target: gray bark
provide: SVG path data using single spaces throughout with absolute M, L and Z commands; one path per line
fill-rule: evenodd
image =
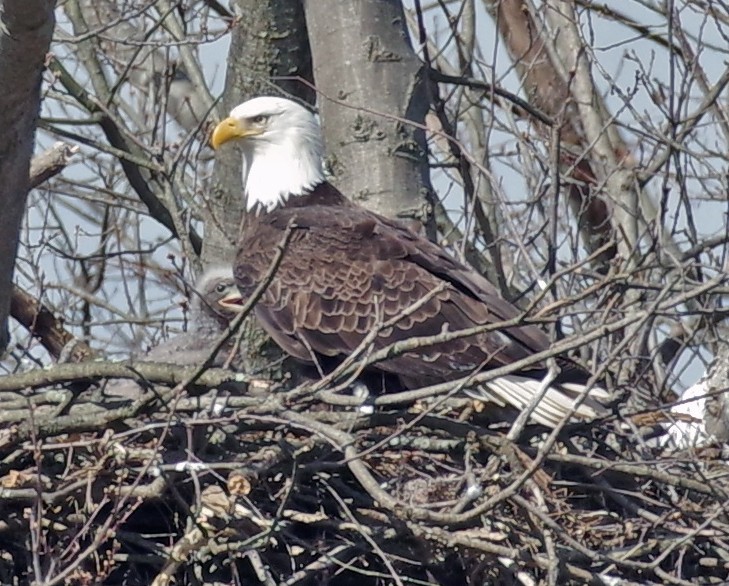
M 13 272 L 20 228 L 29 186 L 30 161 L 34 143 L 34 133 L 40 106 L 41 76 L 49 47 L 55 21 L 53 12 L 55 3 L 51 0 L 3 0 L 0 6 L 0 79 L 4 88 L 0 95 L 0 135 L 3 139 L 0 143 L 0 205 L 2 209 L 0 216 L 0 320 L 0 351 L 4 351 L 8 343 L 7 321 L 10 305 Z
M 418 220 L 433 234 L 431 196 L 424 131 L 402 120 L 422 125 L 429 106 L 424 69 L 409 43 L 401 2 L 397 0 L 312 0 L 304 2 L 316 81 L 325 142 L 335 185 L 354 200 L 386 216 Z

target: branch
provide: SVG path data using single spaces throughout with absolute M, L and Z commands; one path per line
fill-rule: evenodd
M 178 385 L 186 380 L 199 370 L 199 366 L 184 366 L 151 362 L 131 362 L 125 363 L 105 361 L 101 362 L 86 362 L 75 364 L 58 364 L 50 368 L 38 369 L 16 374 L 12 374 L 0 377 L 0 392 L 19 391 L 26 389 L 40 389 L 51 385 L 71 383 L 81 380 L 96 380 L 107 378 L 133 379 L 140 382 Z M 202 387 L 215 387 L 227 382 L 248 383 L 251 379 L 246 375 L 225 369 L 211 368 L 195 379 L 195 385 Z
M 98 431 L 114 423 L 133 417 L 157 404 L 164 405 L 170 410 L 174 409 L 174 399 L 179 396 L 181 390 L 190 386 L 213 388 L 227 382 L 233 382 L 245 385 L 251 380 L 245 375 L 222 369 L 206 369 L 202 366 L 184 367 L 177 365 L 150 363 L 128 364 L 97 362 L 86 362 L 78 364 L 62 364 L 49 369 L 40 369 L 16 375 L 10 375 L 0 378 L 0 391 L 18 391 L 29 388 L 40 388 L 56 383 L 69 383 L 85 379 L 112 378 L 132 378 L 142 381 L 175 384 L 173 388 L 160 392 L 152 390 L 144 392 L 136 399 L 123 406 L 95 412 L 92 417 L 88 412 L 63 416 L 32 417 L 23 423 L 0 431 L 0 450 L 8 449 L 32 438 L 39 439 L 63 433 Z M 255 403 L 261 404 L 260 398 L 252 398 Z
M 36 188 L 47 180 L 61 172 L 69 163 L 71 157 L 76 154 L 79 150 L 78 146 L 58 141 L 52 147 L 41 153 L 33 157 L 30 164 L 30 170 L 29 185 L 30 189 Z
M 571 210 L 578 219 L 581 235 L 587 249 L 591 252 L 607 243 L 611 237 L 610 211 L 605 202 L 594 196 L 593 191 L 596 176 L 590 162 L 575 155 L 570 149 L 584 149 L 584 138 L 579 120 L 570 99 L 570 91 L 566 76 L 562 75 L 560 59 L 547 36 L 544 25 L 534 17 L 529 8 L 530 3 L 523 0 L 488 0 L 485 4 L 492 15 L 517 70 L 523 80 L 523 89 L 534 108 L 559 123 L 561 143 L 568 147 L 559 153 L 562 169 L 573 179 L 568 188 L 568 198 Z M 601 265 L 614 256 L 615 250 L 609 248 L 603 258 L 599 259 Z
M 71 75 L 53 55 L 49 60 L 49 68 L 57 77 L 66 90 L 91 114 L 99 115 L 99 124 L 110 144 L 121 151 L 127 152 L 141 159 L 148 159 L 149 155 L 126 140 L 120 127 L 86 90 Z M 170 211 L 150 188 L 138 165 L 120 155 L 119 161 L 129 182 L 149 211 L 151 216 L 163 225 L 178 239 L 182 236 L 178 231 Z M 190 241 L 196 253 L 200 253 L 202 246 L 202 239 L 193 228 L 189 227 Z
M 555 126 L 554 119 L 518 96 L 513 93 L 498 86 L 483 81 L 473 77 L 449 75 L 440 71 L 430 68 L 429 75 L 432 80 L 437 82 L 469 87 L 469 88 L 482 90 L 486 93 L 495 95 L 504 98 L 510 102 L 516 107 L 511 110 L 522 118 L 526 114 L 549 127 Z
M 66 346 L 76 338 L 64 328 L 61 320 L 56 318 L 52 310 L 47 307 L 40 301 L 15 284 L 13 288 L 10 309 L 11 316 L 28 330 L 56 360 L 60 358 Z M 73 363 L 82 361 L 91 355 L 92 351 L 85 342 L 78 340 L 73 350 Z

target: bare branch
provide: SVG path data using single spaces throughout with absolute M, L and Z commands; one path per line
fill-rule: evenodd
M 35 188 L 59 173 L 69 164 L 70 160 L 79 150 L 79 146 L 73 146 L 63 142 L 57 142 L 53 146 L 42 153 L 35 155 L 31 161 L 30 168 L 30 176 L 29 181 L 31 189 Z
M 70 343 L 74 343 L 72 362 L 80 362 L 92 355 L 92 351 L 85 342 L 78 340 L 63 327 L 62 321 L 58 319 L 50 309 L 18 286 L 13 287 L 10 309 L 11 316 L 25 327 L 34 337 L 38 338 L 49 353 L 58 360 Z

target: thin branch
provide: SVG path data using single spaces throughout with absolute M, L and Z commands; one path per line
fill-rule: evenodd
M 55 57 L 50 57 L 48 67 L 56 75 L 63 86 L 90 114 L 99 116 L 99 124 L 111 146 L 117 149 L 142 159 L 149 158 L 149 154 L 143 152 L 124 137 L 124 134 L 118 125 L 87 91 L 78 83 Z M 179 238 L 184 235 L 179 234 L 170 211 L 155 194 L 150 187 L 139 166 L 123 157 L 118 158 L 128 180 L 153 217 L 168 229 L 175 237 Z M 189 237 L 194 250 L 198 255 L 202 248 L 202 240 L 192 227 L 189 227 Z

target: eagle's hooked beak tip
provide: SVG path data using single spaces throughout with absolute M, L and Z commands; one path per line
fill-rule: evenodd
M 214 129 L 211 137 L 210 144 L 214 150 L 218 150 L 223 144 L 231 140 L 245 136 L 245 132 L 240 123 L 236 118 L 228 117 L 220 122 Z

